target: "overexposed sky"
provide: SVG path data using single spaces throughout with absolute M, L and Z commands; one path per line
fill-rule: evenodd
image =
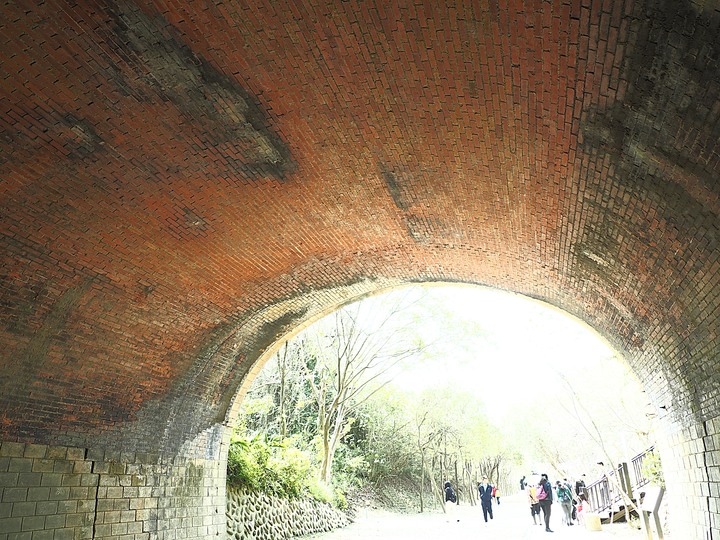
M 488 415 L 498 419 L 511 403 L 518 404 L 542 388 L 562 390 L 558 373 L 571 377 L 576 371 L 601 362 L 614 364 L 613 352 L 601 338 L 587 326 L 556 309 L 525 297 L 488 288 L 464 286 L 424 286 L 425 297 L 420 303 L 416 326 L 429 341 L 437 341 L 430 354 L 405 369 L 400 377 L 394 378 L 393 385 L 406 390 L 420 390 L 445 385 L 480 393 L 486 403 Z M 431 306 L 423 314 L 422 304 Z M 408 294 L 402 291 L 389 294 Z

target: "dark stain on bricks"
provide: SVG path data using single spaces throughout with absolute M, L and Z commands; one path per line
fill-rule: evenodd
M 634 36 L 623 70 L 622 78 L 628 81 L 628 89 L 624 99 L 604 109 L 597 108 L 586 110 L 582 125 L 583 147 L 587 152 L 600 151 L 610 156 L 616 171 L 614 179 L 639 196 L 651 197 L 668 221 L 683 220 L 689 217 L 718 212 L 705 204 L 703 193 L 716 196 L 720 191 L 715 169 L 720 163 L 717 156 L 696 157 L 700 154 L 689 147 L 674 146 L 680 133 L 689 138 L 714 142 L 720 138 L 720 114 L 715 106 L 720 99 L 720 41 L 716 38 L 720 31 L 720 14 L 710 10 L 697 10 L 688 1 L 666 0 L 658 2 L 649 2 L 630 22 L 629 35 Z M 694 191 L 687 189 L 691 185 L 701 186 Z M 664 111 L 659 118 L 656 111 Z
M 303 319 L 307 313 L 307 309 L 298 309 L 300 310 L 290 311 L 275 320 L 263 324 L 254 335 L 252 340 L 248 342 L 244 352 L 249 356 L 254 357 L 258 357 L 265 349 L 270 344 L 275 342 L 292 328 L 298 321 Z
M 76 306 L 81 297 L 88 291 L 94 279 L 88 277 L 76 286 L 68 288 L 55 302 L 39 328 L 35 333 L 32 340 L 28 346 L 21 361 L 24 366 L 32 367 L 33 372 L 40 367 L 46 358 L 50 343 L 54 336 L 60 335 L 65 327 L 68 316 Z
M 94 278 L 89 276 L 73 286 L 66 289 L 54 302 L 40 323 L 39 327 L 30 334 L 30 339 L 26 347 L 16 359 L 9 377 L 0 377 L 0 410 L 12 411 L 12 416 L 22 415 L 24 404 L 17 396 L 24 396 L 29 400 L 37 399 L 32 393 L 39 390 L 48 391 L 37 384 L 47 376 L 49 353 L 51 346 L 68 338 L 67 331 L 68 319 L 78 305 L 80 300 L 92 286 Z M 38 298 L 44 298 L 44 290 L 38 289 L 36 298 L 25 298 L 26 305 L 16 306 L 17 313 L 23 317 L 38 310 Z M 23 328 L 11 328 L 17 333 L 27 333 Z M 23 429 L 14 425 L 12 429 Z
M 390 195 L 396 207 L 402 211 L 407 211 L 409 206 L 403 191 L 403 187 L 400 182 L 395 172 L 385 167 L 381 167 L 381 174 Z
M 107 9 L 114 22 L 115 31 L 126 50 L 123 56 L 139 78 L 161 99 L 175 106 L 194 128 L 197 149 L 215 148 L 223 152 L 223 158 L 250 177 L 267 176 L 283 181 L 295 168 L 289 148 L 279 136 L 268 128 L 269 120 L 257 101 L 234 79 L 221 72 L 182 42 L 177 31 L 160 15 L 148 15 L 136 6 L 123 1 Z
M 624 97 L 605 107 L 595 107 L 585 110 L 581 124 L 581 148 L 589 155 L 608 160 L 611 165 L 607 179 L 623 189 L 610 191 L 606 185 L 599 186 L 596 195 L 586 197 L 584 204 L 594 211 L 589 212 L 582 243 L 574 246 L 576 269 L 581 275 L 598 277 L 611 284 L 616 273 L 625 273 L 621 243 L 608 243 L 608 237 L 630 237 L 649 250 L 653 231 L 640 231 L 630 234 L 625 230 L 623 210 L 629 200 L 650 204 L 681 245 L 688 247 L 695 241 L 693 248 L 711 253 L 718 249 L 720 241 L 718 228 L 706 226 L 717 222 L 720 187 L 717 177 L 720 157 L 691 144 L 677 145 L 678 140 L 703 141 L 713 146 L 720 137 L 720 112 L 716 105 L 720 100 L 720 12 L 695 6 L 688 1 L 667 0 L 642 4 L 628 20 L 629 43 L 620 76 L 628 84 Z M 613 264 L 602 266 L 587 253 L 594 253 Z M 695 232 L 698 227 L 704 228 L 702 245 L 698 245 Z
M 416 242 L 422 244 L 427 243 L 430 238 L 437 236 L 450 237 L 449 227 L 439 219 L 415 213 L 412 209 L 418 202 L 429 199 L 429 194 L 423 188 L 427 183 L 427 177 L 434 174 L 420 167 L 415 171 L 401 167 L 391 168 L 380 164 L 381 175 L 395 206 L 404 213 L 403 222 L 410 237 Z
M 66 114 L 62 121 L 69 130 L 69 139 L 65 146 L 68 153 L 69 157 L 82 159 L 101 149 L 104 144 L 103 140 L 99 137 L 94 128 L 87 120 L 78 118 L 71 114 Z
M 174 217 L 168 221 L 168 227 L 171 234 L 175 237 L 181 239 L 207 237 L 208 233 L 212 231 L 212 227 L 208 220 L 203 217 L 200 212 L 190 207 L 185 206 L 176 209 Z
M 235 334 L 243 317 L 234 318 L 223 323 L 209 331 L 203 342 L 203 346 L 192 356 L 196 359 L 175 383 L 171 391 L 162 402 L 153 405 L 153 417 L 167 417 L 167 426 L 160 442 L 161 448 L 166 451 L 174 450 L 177 445 L 183 442 L 183 436 L 190 432 L 198 433 L 210 424 L 222 422 L 236 390 L 253 364 L 246 359 L 258 359 L 266 349 L 294 327 L 307 314 L 307 307 L 285 313 L 276 320 L 264 323 L 240 344 L 236 343 Z
M 431 238 L 443 236 L 444 228 L 439 220 L 423 216 L 413 215 L 409 215 L 405 217 L 405 224 L 409 234 L 416 243 L 423 244 L 428 243 Z

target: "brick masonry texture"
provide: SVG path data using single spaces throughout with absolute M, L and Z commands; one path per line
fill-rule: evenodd
M 244 1 L 6 1 L 0 8 L 0 439 L 10 444 L 156 455 L 169 459 L 222 461 L 223 424 L 264 355 L 282 338 L 314 318 L 363 295 L 412 282 L 462 282 L 515 291 L 562 308 L 599 330 L 632 366 L 658 410 L 667 434 L 663 453 L 676 486 L 673 518 L 696 538 L 720 538 L 718 453 L 720 406 L 720 180 L 720 13 L 715 3 L 685 0 L 431 1 Z M 52 502 L 80 501 L 90 486 L 62 485 L 65 469 L 48 471 L 52 458 L 22 456 L 4 456 L 2 525 L 28 533 L 46 528 L 52 515 L 87 515 Z M 78 531 L 88 526 L 77 516 L 68 528 Z M 134 486 L 97 485 L 111 490 Z
M 183 538 L 209 538 L 225 534 L 225 464 L 222 460 L 192 459 L 176 457 L 170 459 L 156 454 L 97 450 L 6 442 L 0 445 L 0 538 L 18 537 L 67 539 L 120 538 L 127 540 L 141 540 Z

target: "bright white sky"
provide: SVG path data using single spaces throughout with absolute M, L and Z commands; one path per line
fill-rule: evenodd
M 431 341 L 433 336 L 440 340 L 436 353 L 404 371 L 401 377 L 395 378 L 394 385 L 407 390 L 417 390 L 446 385 L 469 391 L 479 391 L 486 402 L 487 412 L 491 418 L 500 419 L 510 403 L 521 404 L 525 396 L 529 399 L 541 386 L 562 388 L 558 373 L 567 375 L 599 362 L 619 364 L 612 360 L 613 352 L 601 338 L 587 326 L 560 311 L 525 297 L 488 288 L 465 286 L 425 286 L 426 295 L 421 304 L 431 306 L 418 321 L 424 335 Z M 438 312 L 438 304 L 453 315 L 451 324 L 439 322 L 444 315 Z M 408 294 L 404 289 L 390 294 Z

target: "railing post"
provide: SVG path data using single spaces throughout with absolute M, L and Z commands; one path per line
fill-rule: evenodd
M 632 483 L 630 479 L 628 463 L 624 462 L 620 464 L 620 473 L 621 485 L 624 491 L 627 495 L 630 500 L 634 499 L 633 498 L 633 487 Z

